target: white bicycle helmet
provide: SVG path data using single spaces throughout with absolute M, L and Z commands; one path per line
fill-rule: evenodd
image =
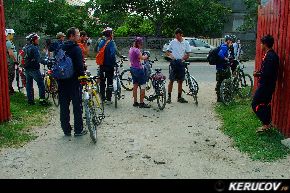
M 12 29 L 6 29 L 5 31 L 5 35 L 8 36 L 10 34 L 15 34 L 15 31 Z

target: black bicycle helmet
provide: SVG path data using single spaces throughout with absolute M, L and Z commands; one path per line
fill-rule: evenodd
M 35 33 L 31 33 L 33 34 L 29 34 L 26 38 L 27 41 L 31 42 L 36 41 L 34 40 L 41 38 Z
M 113 31 L 113 29 L 109 27 L 106 27 L 102 32 L 102 34 L 106 37 L 110 37 Z
M 226 40 L 224 41 L 230 41 L 228 40 L 233 41 L 233 37 L 232 39 L 231 35 L 225 35 L 224 39 Z

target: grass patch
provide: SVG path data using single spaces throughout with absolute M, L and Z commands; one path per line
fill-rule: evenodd
M 223 132 L 229 136 L 234 140 L 236 146 L 240 151 L 248 154 L 253 160 L 268 161 L 274 161 L 279 159 L 284 158 L 290 153 L 290 150 L 282 144 L 281 145 L 281 140 L 285 139 L 283 135 L 277 130 L 271 130 L 267 132 L 260 134 L 256 134 L 256 129 L 262 125 L 252 110 L 250 105 L 252 101 L 246 100 L 248 101 L 239 101 L 232 105 L 226 106 L 222 104 L 218 104 L 215 109 L 221 118 L 223 122 Z
M 27 142 L 36 138 L 37 137 L 28 131 L 33 127 L 41 126 L 48 123 L 48 119 L 49 107 L 44 107 L 39 105 L 39 101 L 36 100 L 36 105 L 32 106 L 27 104 L 27 100 L 25 95 L 17 92 L 10 98 L 10 102 L 12 118 L 10 121 L 6 122 L 0 124 L 0 148 L 5 147 L 18 147 Z

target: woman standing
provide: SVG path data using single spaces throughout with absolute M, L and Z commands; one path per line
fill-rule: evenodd
M 142 55 L 141 50 L 140 52 L 141 47 L 142 49 L 143 41 L 141 37 L 137 37 L 135 40 L 133 47 L 130 48 L 129 55 L 131 66 L 131 72 L 133 80 L 134 87 L 133 88 L 133 94 L 134 102 L 133 106 L 135 107 L 144 108 L 150 108 L 150 106 L 144 103 L 145 92 L 146 84 L 146 77 L 144 69 L 141 63 L 141 60 L 145 60 L 148 59 L 148 55 Z M 141 88 L 140 95 L 140 103 L 137 102 L 137 94 L 138 86 L 142 87 Z

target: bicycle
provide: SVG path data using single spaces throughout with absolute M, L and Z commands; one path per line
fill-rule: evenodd
M 55 60 L 53 59 L 45 58 L 42 62 L 44 67 L 44 71 L 42 75 L 43 79 L 44 79 L 45 91 L 45 98 L 48 100 L 50 96 L 52 97 L 54 105 L 57 107 L 59 106 L 58 85 L 57 80 L 52 77 L 53 70 L 52 72 L 52 67 L 55 63 Z M 47 70 L 46 68 L 47 65 Z
M 150 102 L 157 100 L 157 104 L 159 109 L 162 110 L 165 108 L 166 104 L 166 90 L 165 86 L 166 76 L 165 77 L 162 73 L 162 69 L 159 68 L 155 69 L 155 73 L 153 75 L 151 70 L 153 62 L 154 63 L 157 59 L 155 59 L 155 61 L 152 61 L 148 59 L 148 60 L 145 61 L 143 65 L 144 65 L 145 73 L 147 77 L 146 87 L 145 92 L 146 90 L 145 99 L 148 100 Z M 153 89 L 153 90 L 151 89 L 152 87 Z
M 188 66 L 191 64 L 188 62 L 184 62 L 185 68 L 185 81 L 187 88 L 188 86 L 189 91 L 187 93 L 183 88 L 183 93 L 184 93 L 192 97 L 193 97 L 193 99 L 196 105 L 198 105 L 198 99 L 197 95 L 199 90 L 199 86 L 196 80 L 189 72 Z
M 23 67 L 21 66 L 19 65 L 21 64 L 17 64 L 16 66 L 15 64 L 15 75 L 17 86 L 19 92 L 22 93 L 22 88 L 23 90 L 26 86 L 26 80 L 25 71 Z
M 253 87 L 253 81 L 252 77 L 248 74 L 244 73 L 244 66 L 242 67 L 241 68 L 240 63 L 238 60 L 238 64 L 236 69 L 231 77 L 222 81 L 220 89 L 220 97 L 223 103 L 227 106 L 234 102 L 236 97 L 238 96 L 243 99 L 250 98 L 251 96 L 252 91 Z
M 123 62 L 127 60 L 125 56 L 122 56 L 120 61 L 118 61 L 114 67 L 113 85 L 113 91 L 115 104 L 115 108 L 119 107 L 118 106 L 118 101 L 122 98 L 121 91 L 122 82 L 121 79 L 122 79 L 120 73 L 120 67 L 123 67 Z
M 101 97 L 99 87 L 97 81 L 99 77 L 90 75 L 90 72 L 87 71 L 86 75 L 79 78 L 80 82 L 82 86 L 82 96 L 84 112 L 85 112 L 86 126 L 89 131 L 91 139 L 95 144 L 97 141 L 97 127 L 101 124 L 103 119 L 105 118 L 104 111 L 104 104 Z
M 131 72 L 130 68 L 123 70 L 120 76 L 121 82 L 122 87 L 127 91 L 133 91 L 133 81 Z M 152 61 L 151 60 L 149 61 L 146 62 L 151 62 L 151 63 L 155 61 L 158 61 L 156 57 L 154 61 Z M 141 65 L 144 65 L 145 61 L 144 63 Z M 125 61 L 127 61 L 126 59 Z

